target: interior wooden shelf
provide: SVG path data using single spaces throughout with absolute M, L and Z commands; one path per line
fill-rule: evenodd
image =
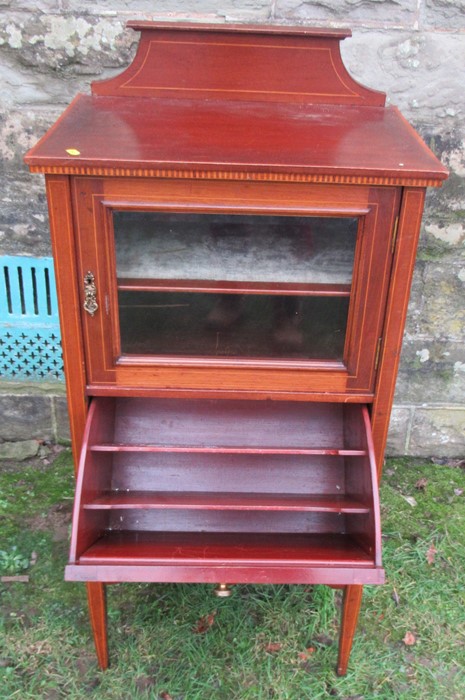
M 80 558 L 80 563 L 85 564 L 109 563 L 120 564 L 136 562 L 140 564 L 174 563 L 194 564 L 199 563 L 203 565 L 223 563 L 228 565 L 255 562 L 266 564 L 343 565 L 359 567 L 373 565 L 373 557 L 360 546 L 355 539 L 349 536 L 337 534 L 287 534 L 196 532 L 167 532 L 161 533 L 129 531 L 110 532 L 94 543 Z
M 275 282 L 271 283 L 263 282 L 220 281 L 212 280 L 184 280 L 141 278 L 119 278 L 117 286 L 119 291 L 163 291 L 172 292 L 176 291 L 185 292 L 204 292 L 222 294 L 251 294 L 313 296 L 340 296 L 349 297 L 351 292 L 351 284 L 323 283 L 303 283 Z
M 361 449 L 327 448 L 320 447 L 310 448 L 302 447 L 288 448 L 266 447 L 230 446 L 214 445 L 207 446 L 187 445 L 176 445 L 134 444 L 134 445 L 111 443 L 93 445 L 90 449 L 93 452 L 123 452 L 172 453 L 213 454 L 270 455 L 307 455 L 362 456 L 367 454 L 366 450 Z
M 118 509 L 181 509 L 258 511 L 298 511 L 344 513 L 368 513 L 370 508 L 365 504 L 344 496 L 329 496 L 292 494 L 248 493 L 162 492 L 148 492 L 144 491 L 118 492 L 110 491 L 103 494 L 84 505 L 85 509 L 93 510 Z

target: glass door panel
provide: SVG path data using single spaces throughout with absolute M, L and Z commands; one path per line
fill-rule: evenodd
M 122 350 L 124 354 L 223 357 L 294 357 L 298 358 L 340 360 L 343 354 L 348 305 L 348 298 L 251 295 L 225 295 L 177 292 L 119 292 L 121 340 Z
M 245 358 L 288 358 L 334 360 L 343 359 L 358 226 L 358 218 L 338 217 L 267 216 L 114 211 L 113 218 L 115 239 L 121 355 Z
M 114 211 L 114 222 L 118 278 L 156 278 L 176 280 L 196 279 L 201 280 L 329 284 L 351 284 L 357 219 L 334 218 L 232 215 L 180 214 Z

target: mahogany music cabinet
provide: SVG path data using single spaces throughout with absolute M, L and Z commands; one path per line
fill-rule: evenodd
M 142 34 L 133 64 L 118 77 L 92 84 L 92 96 L 80 95 L 25 159 L 32 171 L 45 173 L 60 307 L 73 450 L 78 470 L 68 580 L 87 582 L 91 621 L 100 667 L 108 666 L 104 584 L 115 582 L 206 582 L 219 585 L 220 595 L 235 583 L 327 584 L 345 589 L 337 671 L 345 674 L 364 585 L 383 583 L 378 489 L 426 186 L 439 186 L 448 174 L 394 107 L 385 107 L 385 95 L 357 84 L 343 67 L 338 44 L 351 32 L 298 27 L 135 23 L 128 24 Z

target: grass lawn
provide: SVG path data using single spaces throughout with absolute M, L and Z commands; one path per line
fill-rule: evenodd
M 109 587 L 109 633 L 111 668 L 104 673 L 97 669 L 87 616 L 84 584 L 63 583 L 63 571 L 67 554 L 73 483 L 70 453 L 63 451 L 52 462 L 0 466 L 0 573 L 4 576 L 27 575 L 29 581 L 1 583 L 0 676 L 0 699 L 43 700 L 87 698 L 127 700 L 150 698 L 157 700 L 295 700 L 329 698 L 344 700 L 392 699 L 397 700 L 464 700 L 465 692 L 465 472 L 462 465 L 398 459 L 387 462 L 382 488 L 383 551 L 387 580 L 385 586 L 367 586 L 347 677 L 335 676 L 340 595 L 323 586 L 235 586 L 231 598 L 219 599 L 212 595 L 212 585 L 124 584 Z

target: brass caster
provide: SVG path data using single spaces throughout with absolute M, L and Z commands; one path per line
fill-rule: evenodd
M 232 591 L 230 586 L 229 585 L 224 583 L 221 583 L 217 585 L 217 586 L 214 590 L 214 594 L 218 597 L 227 597 L 231 596 Z

